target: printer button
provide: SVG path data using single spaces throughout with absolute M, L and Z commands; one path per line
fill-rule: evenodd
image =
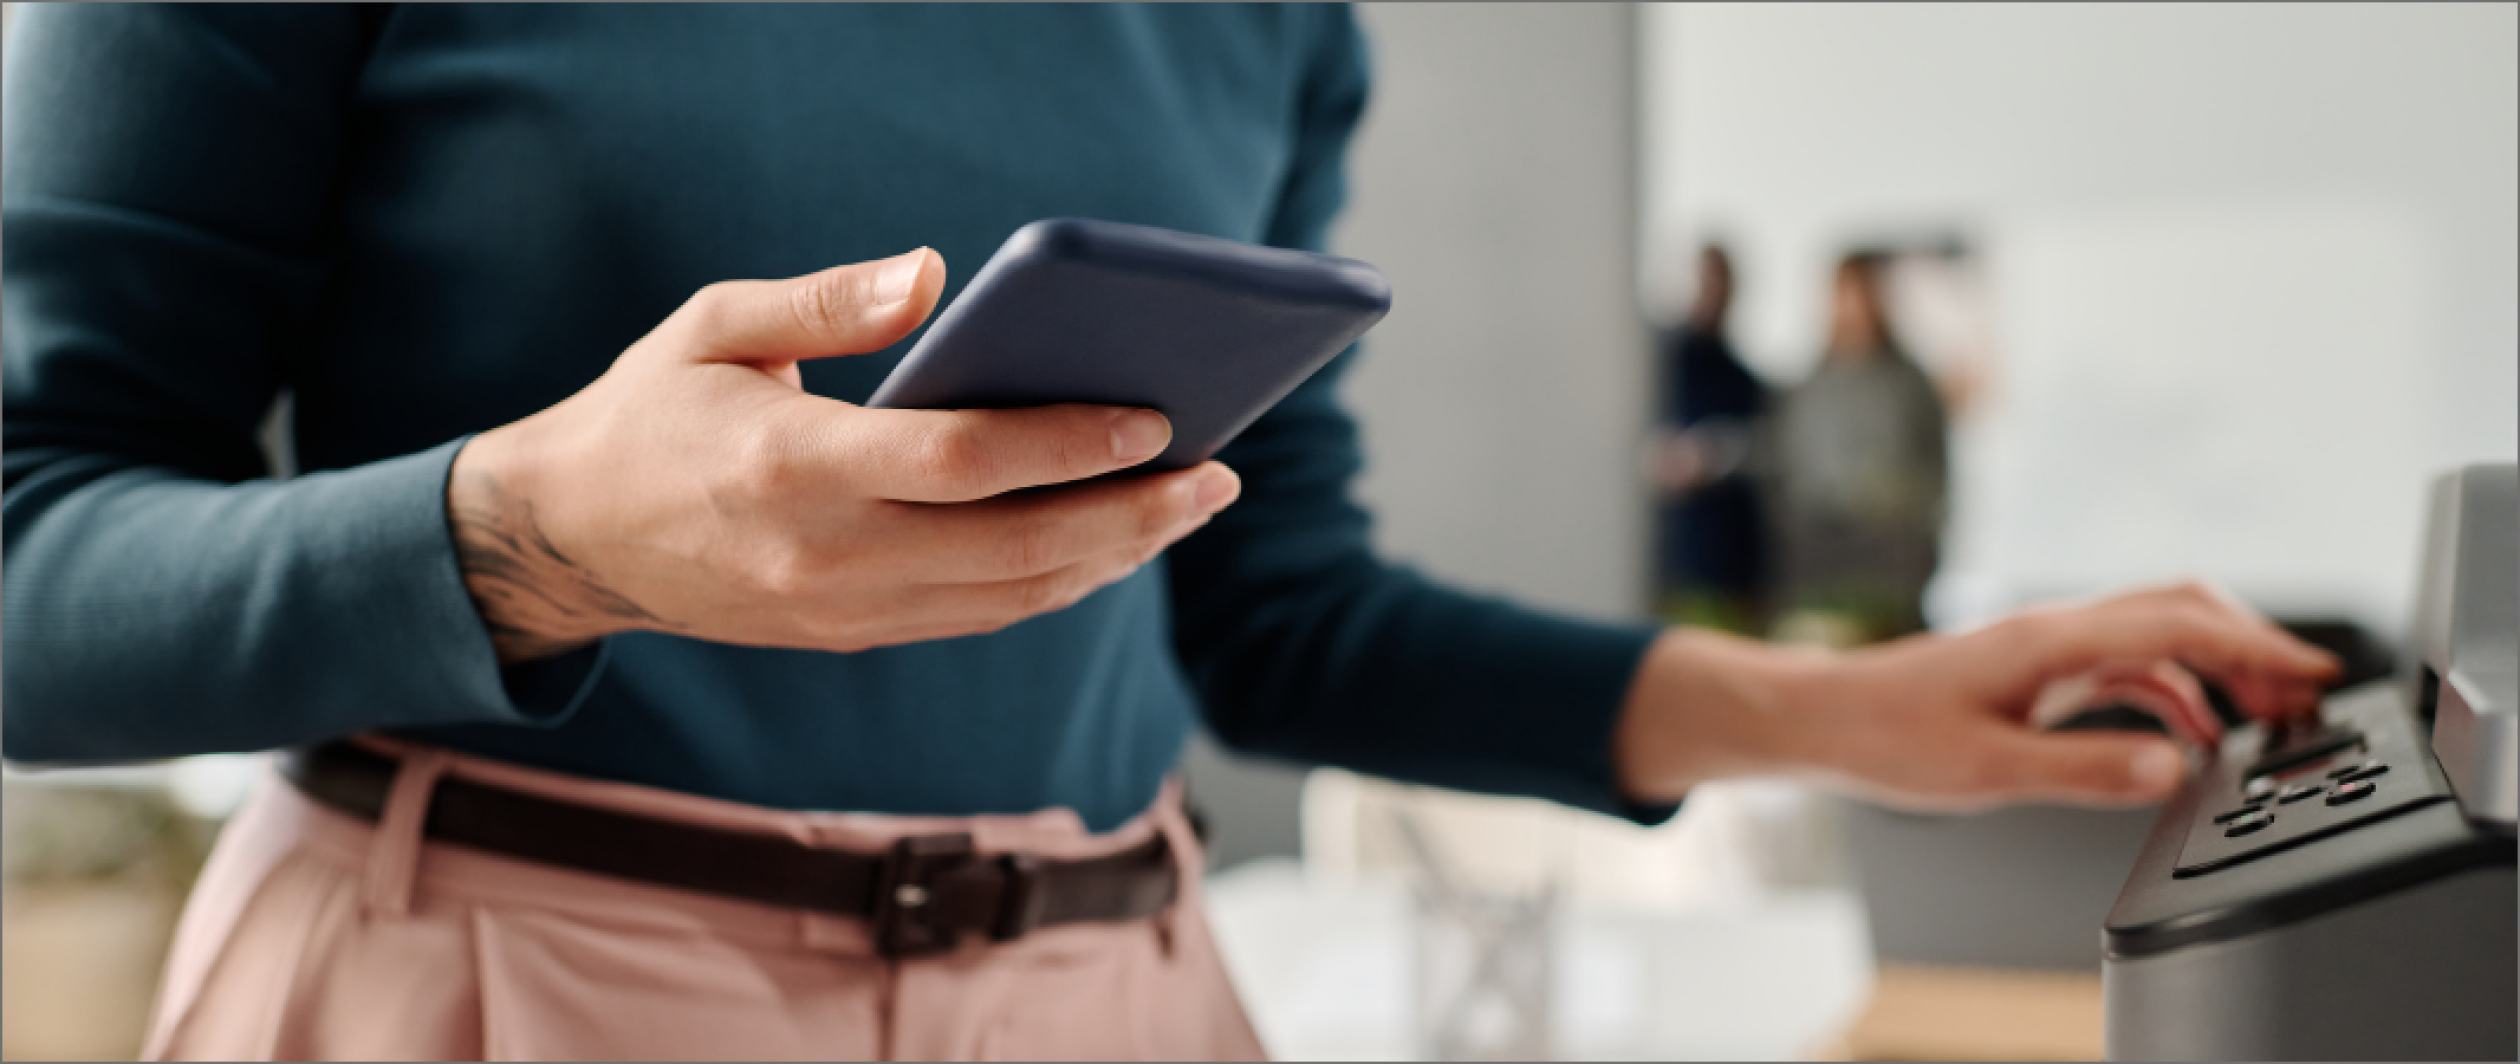
M 2319 795 L 2326 788 L 2321 784 L 2302 784 L 2284 787 L 2277 795 L 2277 802 L 2284 804 L 2291 804 Z
M 2248 780 L 2243 789 L 2244 799 L 2253 802 L 2263 801 L 2272 797 L 2278 788 L 2276 781 L 2270 777 L 2262 776 Z
M 2357 767 L 2350 772 L 2339 777 L 2341 783 L 2350 783 L 2372 779 L 2389 772 L 2389 767 L 2383 763 L 2371 762 Z
M 2377 785 L 2367 779 L 2345 782 L 2337 786 L 2327 799 L 2327 804 L 2332 806 L 2345 804 L 2371 796 Z
M 2217 815 L 2213 822 L 2217 824 L 2227 824 L 2236 819 L 2262 811 L 2263 806 L 2251 804 Z
M 2226 837 L 2237 837 L 2250 834 L 2265 828 L 2273 822 L 2274 814 L 2269 810 L 2257 808 L 2248 815 L 2237 818 L 2230 822 L 2226 831 Z
M 2386 765 L 2375 759 L 2367 759 L 2334 769 L 2327 774 L 2332 779 L 2342 779 L 2369 771 L 2373 775 L 2386 771 Z

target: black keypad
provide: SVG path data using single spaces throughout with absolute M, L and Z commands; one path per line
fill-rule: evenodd
M 2249 751 L 2255 741 L 2255 756 L 2211 761 L 2182 801 L 2194 819 L 2182 826 L 2186 835 L 2172 876 L 2183 879 L 2212 874 L 2305 845 L 2343 853 L 2333 841 L 2402 811 L 2451 797 L 2439 775 L 2422 764 L 2426 735 L 2393 691 L 2333 697 L 2322 707 L 2324 727 L 2267 728 L 2259 735 L 2238 734 L 2224 753 Z

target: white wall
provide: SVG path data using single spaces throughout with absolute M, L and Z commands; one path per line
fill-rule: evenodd
M 1351 202 L 1333 238 L 1335 250 L 1379 265 L 1394 283 L 1394 311 L 1371 335 L 1345 394 L 1362 427 L 1369 466 L 1358 492 L 1377 513 L 1377 545 L 1385 554 L 1466 586 L 1594 616 L 1634 615 L 1643 607 L 1644 519 L 1633 454 L 1647 414 L 1645 338 L 1634 306 L 1634 11 L 1622 4 L 1366 4 L 1358 11 L 1374 49 L 1374 96 L 1350 157 Z M 1201 743 L 1184 764 L 1194 794 L 1210 811 L 1219 862 L 1296 850 L 1299 772 L 1226 760 Z
M 1965 431 L 1953 560 L 1961 602 L 1991 603 L 2185 572 L 2205 573 L 2277 609 L 2337 609 L 2393 626 L 2412 575 L 2419 479 L 2450 463 L 2513 456 L 2520 429 L 2520 32 L 2513 5 L 1680 5 L 1651 8 L 1643 21 L 1648 301 L 1665 302 L 1692 235 L 1718 229 L 1740 244 L 1745 263 L 1740 333 L 1759 368 L 1782 380 L 1802 372 L 1818 345 L 1820 284 L 1829 260 L 1849 235 L 1905 225 L 1959 223 L 1989 250 L 2000 364 L 1994 403 Z
M 1394 310 L 1372 335 L 1347 392 L 1364 427 L 1370 466 L 1361 491 L 1381 516 L 1379 546 L 1458 582 L 1603 616 L 1641 609 L 1644 519 L 1633 454 L 1647 413 L 1645 340 L 1634 303 L 1633 9 L 1611 4 L 1368 4 L 1359 13 L 1374 41 L 1375 97 L 1352 152 L 1350 210 L 1333 239 L 1340 252 L 1377 263 L 1394 282 Z

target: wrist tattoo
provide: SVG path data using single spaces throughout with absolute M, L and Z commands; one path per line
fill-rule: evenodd
M 506 494 L 492 473 L 459 470 L 450 492 L 448 512 L 461 577 L 489 631 L 500 662 L 508 664 L 552 656 L 585 645 L 604 634 L 627 627 L 667 629 L 678 627 L 608 586 L 599 576 L 560 551 L 540 529 L 530 500 Z

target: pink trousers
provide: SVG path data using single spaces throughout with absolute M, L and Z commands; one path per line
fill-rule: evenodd
M 1201 914 L 1198 848 L 1171 787 L 1149 812 L 1108 834 L 1093 835 L 1066 809 L 1015 816 L 916 818 L 778 811 L 645 788 L 573 778 L 424 748 L 377 743 L 407 757 L 383 816 L 376 826 L 317 805 L 274 776 L 225 831 L 185 911 L 160 992 L 147 1049 L 150 1058 L 715 1059 L 1260 1059 L 1263 1051 L 1232 990 Z M 448 773 L 525 792 L 694 824 L 784 835 L 815 846 L 879 853 L 900 836 L 967 830 L 980 850 L 1077 859 L 1125 850 L 1161 831 L 1182 863 L 1182 897 L 1168 912 L 1141 921 L 1053 926 L 1004 944 L 967 939 L 956 952 L 895 962 L 874 954 L 863 922 L 613 879 L 422 840 L 417 829 L 435 779 Z

